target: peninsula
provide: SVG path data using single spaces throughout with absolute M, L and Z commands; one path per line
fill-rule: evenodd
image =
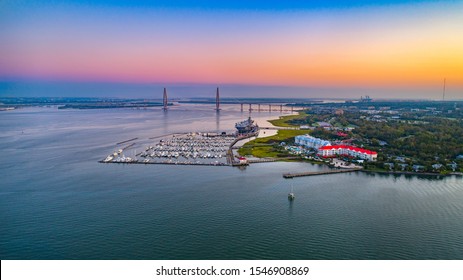
M 258 138 L 243 145 L 239 150 L 240 155 L 262 158 L 278 158 L 283 160 L 289 156 L 297 156 L 302 160 L 316 163 L 339 164 L 338 160 L 342 161 L 340 167 L 347 167 L 353 165 L 361 166 L 364 170 L 391 173 L 424 174 L 460 174 L 463 170 L 463 120 L 463 102 L 409 101 L 396 102 L 386 101 L 373 102 L 369 100 L 361 102 L 330 103 L 318 104 L 296 104 L 307 107 L 296 115 L 284 116 L 269 122 L 278 127 L 283 128 L 276 135 L 263 138 Z M 326 141 L 331 146 L 303 145 L 297 141 L 298 135 L 306 135 L 318 141 Z M 338 154 L 323 152 L 332 148 L 336 149 L 361 150 L 365 153 L 345 152 Z

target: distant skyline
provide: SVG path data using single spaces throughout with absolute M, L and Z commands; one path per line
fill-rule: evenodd
M 254 97 L 326 97 L 357 98 L 361 95 L 369 95 L 376 98 L 440 99 L 444 78 L 447 79 L 446 99 L 463 99 L 463 1 L 276 1 L 237 1 L 228 3 L 216 1 L 145 1 L 7 1 L 0 1 L 0 96 L 55 94 L 50 88 L 62 90 L 63 95 L 74 94 L 78 96 L 145 97 L 163 85 L 170 86 L 174 94 L 187 97 L 200 95 L 207 96 L 210 87 L 222 86 L 224 96 Z M 75 84 L 82 84 L 80 92 L 75 90 Z M 58 86 L 50 87 L 50 81 L 57 82 Z

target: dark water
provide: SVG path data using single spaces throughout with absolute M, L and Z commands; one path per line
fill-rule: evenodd
M 97 110 L 63 111 L 50 108 L 35 108 L 0 113 L 0 259 L 463 259 L 463 182 L 461 178 L 449 177 L 442 179 L 383 175 L 345 174 L 292 179 L 297 199 L 291 204 L 287 199 L 290 182 L 282 178 L 282 172 L 313 170 L 321 167 L 299 163 L 270 163 L 253 165 L 243 170 L 227 167 L 98 164 L 100 160 L 115 148 L 115 143 L 135 137 L 145 138 L 175 132 L 198 130 L 232 130 L 234 123 L 248 114 L 225 109 L 219 116 L 208 106 L 193 108 L 190 104 L 165 113 L 155 110 Z M 260 117 L 266 117 L 269 113 L 261 113 Z

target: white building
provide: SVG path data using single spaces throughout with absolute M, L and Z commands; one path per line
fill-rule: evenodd
M 326 146 L 319 148 L 318 153 L 320 155 L 324 157 L 333 157 L 337 155 L 341 155 L 359 158 L 362 159 L 371 161 L 375 161 L 377 158 L 377 152 L 356 147 L 344 145 L 336 145 L 334 146 Z
M 329 141 L 317 138 L 314 137 L 307 134 L 305 135 L 300 135 L 295 137 L 295 143 L 298 145 L 304 146 L 308 148 L 312 148 L 317 149 L 319 148 L 327 145 L 331 145 L 331 143 Z

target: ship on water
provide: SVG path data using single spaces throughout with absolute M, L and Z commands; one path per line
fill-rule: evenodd
M 255 124 L 254 120 L 250 119 L 252 118 L 250 116 L 249 118 L 241 122 L 239 122 L 235 124 L 235 128 L 238 130 L 238 134 L 253 134 L 258 132 L 259 128 L 257 124 Z

